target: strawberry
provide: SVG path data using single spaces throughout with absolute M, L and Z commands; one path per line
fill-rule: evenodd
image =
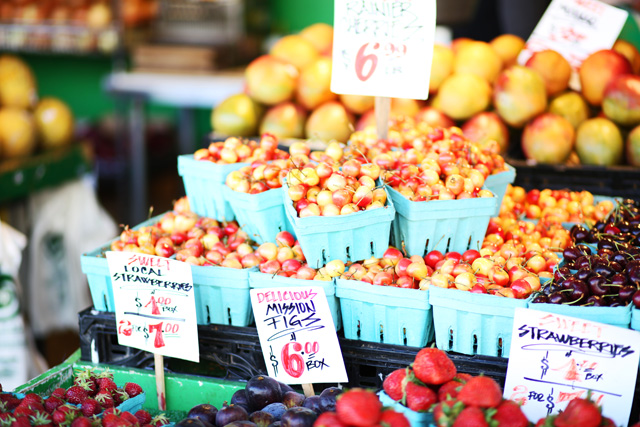
M 27 406 L 23 406 L 19 405 L 13 412 L 14 417 L 24 416 L 27 417 L 31 416 L 35 416 L 35 412 Z
M 153 418 L 150 424 L 154 426 L 155 427 L 159 427 L 170 423 L 170 420 L 163 414 L 159 414 Z
M 127 427 L 132 426 L 130 422 L 122 418 L 118 415 L 112 413 L 107 415 L 108 416 L 103 416 L 102 421 L 102 427 Z
M 109 391 L 101 390 L 103 391 L 100 391 L 96 394 L 95 399 L 103 408 L 110 408 L 114 407 L 115 403 Z
M 36 412 L 35 416 L 31 417 L 31 423 L 33 426 L 44 427 L 53 427 L 53 420 L 51 415 L 45 412 Z
M 1 382 L 0 385 L 0 393 L 3 391 Z
M 460 390 L 466 381 L 462 382 L 454 378 L 453 380 L 449 381 L 441 386 L 438 390 L 437 396 L 439 401 L 456 398 Z
M 106 368 L 106 369 L 96 375 L 96 379 L 98 380 L 102 378 L 108 378 L 112 380 L 113 380 L 113 373 L 108 369 L 110 368 Z
M 410 409 L 416 411 L 428 411 L 433 404 L 437 403 L 437 395 L 433 390 L 427 387 L 416 384 L 412 382 L 407 382 L 405 390 L 406 394 L 406 406 Z
M 570 427 L 574 426 L 587 427 L 595 427 L 599 426 L 602 420 L 602 416 L 598 407 L 591 401 L 587 399 L 576 398 L 569 402 L 565 410 L 558 415 L 554 421 L 554 426 L 559 427 Z
M 146 424 L 150 424 L 152 417 L 150 413 L 145 410 L 141 409 L 134 414 L 138 421 L 141 426 Z
M 383 382 L 383 389 L 388 396 L 392 399 L 396 401 L 400 401 L 404 394 L 404 381 L 407 375 L 407 369 L 397 369 L 387 376 Z
M 607 417 L 603 417 L 602 420 L 600 427 L 616 427 L 616 426 L 615 422 L 611 419 Z
M 476 407 L 466 407 L 459 413 L 454 422 L 452 426 L 455 427 L 488 427 L 489 425 L 486 420 L 484 412 L 480 408 Z
M 37 403 L 41 405 L 43 404 L 44 400 L 41 396 L 35 393 L 27 393 L 22 400 L 21 404 Z
M 411 427 L 410 423 L 407 419 L 404 414 L 390 409 L 384 410 L 381 414 L 379 423 L 384 426 L 393 427 Z
M 434 348 L 424 348 L 418 352 L 413 363 L 413 368 L 415 376 L 421 381 L 429 385 L 436 385 L 443 384 L 453 379 L 456 374 L 456 368 L 454 364 L 444 351 Z
M 463 403 L 454 399 L 442 401 L 437 404 L 433 408 L 433 417 L 434 421 L 438 427 L 450 427 L 451 423 L 449 422 L 454 419 L 460 412 L 464 407 Z
M 0 400 L 4 402 L 4 403 L 6 407 L 6 410 L 12 411 L 13 410 L 19 406 L 21 402 L 21 400 L 12 395 L 8 393 L 2 396 L 4 397 Z
M 52 414 L 52 418 L 54 423 L 58 425 L 68 425 L 81 413 L 77 407 L 67 404 L 65 404 L 58 407 Z
M 471 378 L 462 388 L 459 392 L 457 398 L 468 406 L 473 406 L 485 408 L 495 408 L 502 402 L 502 392 L 497 382 L 489 377 L 481 375 Z
M 44 405 L 45 409 L 49 414 L 53 413 L 54 410 L 63 404 L 65 404 L 63 400 L 55 396 L 50 396 L 44 401 Z
M 113 408 L 108 408 L 104 410 L 103 416 L 112 414 L 115 415 L 120 416 L 121 412 L 120 410 L 115 407 L 111 407 Z
M 27 408 L 35 412 L 36 411 L 45 412 L 45 408 L 43 404 L 33 400 L 25 400 L 23 399 L 16 409 L 23 408 Z
M 65 400 L 70 403 L 75 404 L 80 404 L 88 398 L 88 392 L 81 386 L 72 386 L 67 389 L 65 396 Z
M 454 376 L 454 380 L 461 381 L 459 382 L 465 383 L 469 381 L 473 376 L 469 374 L 465 373 L 458 373 Z
M 87 391 L 88 395 L 92 397 L 98 392 L 98 386 L 95 379 L 93 378 L 75 378 L 74 380 L 74 384 L 83 388 Z
M 520 407 L 516 402 L 509 400 L 504 400 L 496 409 L 496 411 L 492 419 L 498 421 L 498 425 L 501 427 L 527 427 L 529 423 L 527 418 L 522 411 Z
M 20 416 L 21 417 L 15 417 L 13 421 L 10 425 L 10 427 L 31 427 L 31 423 L 29 418 Z
M 140 424 L 138 418 L 133 414 L 127 411 L 125 411 L 121 413 L 121 419 L 122 419 L 129 422 L 133 426 L 139 427 Z
M 66 393 L 66 389 L 62 388 L 58 388 L 54 389 L 50 396 L 59 397 L 57 398 L 64 399 Z
M 129 397 L 134 397 L 144 392 L 141 386 L 135 383 L 131 382 L 126 382 L 124 388 L 125 392 L 127 393 Z
M 336 413 L 342 422 L 351 426 L 362 427 L 371 426 L 377 423 L 380 417 L 380 413 L 382 406 L 378 398 L 373 392 L 359 388 L 355 388 L 339 395 L 336 404 Z
M 10 412 L 0 412 L 0 426 L 2 426 L 13 421 L 13 417 L 14 418 Z
M 70 426 L 73 427 L 92 427 L 92 423 L 90 419 L 85 416 L 80 416 L 75 419 L 72 422 Z
M 313 425 L 313 427 L 347 427 L 339 418 L 335 412 L 324 412 L 318 416 Z
M 81 404 L 81 411 L 85 417 L 89 417 L 100 414 L 102 411 L 102 407 L 98 401 L 92 398 L 88 398 Z
M 128 399 L 129 399 L 129 396 L 123 388 L 118 388 L 112 393 L 112 397 L 114 401 L 115 406 L 118 406 L 123 402 Z
M 107 377 L 97 378 L 97 384 L 100 391 L 104 390 L 108 390 L 111 393 L 117 389 L 117 386 L 113 380 L 113 379 Z

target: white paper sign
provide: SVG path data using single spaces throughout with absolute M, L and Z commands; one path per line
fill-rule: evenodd
M 118 340 L 119 344 L 140 349 L 165 356 L 199 362 L 199 352 L 194 288 L 189 264 L 161 257 L 146 254 L 110 251 L 106 253 L 114 296 Z
M 435 0 L 335 0 L 334 6 L 333 68 L 332 72 L 331 89 L 334 93 L 417 99 L 427 99 L 435 34 L 436 8 Z
M 534 29 L 524 48 L 518 56 L 518 62 L 523 65 L 534 52 L 550 49 L 556 51 L 565 57 L 574 69 L 579 67 L 583 60 L 592 53 L 602 49 L 610 49 L 618 37 L 628 17 L 628 12 L 596 0 L 553 0 Z
M 556 414 L 565 408 L 570 400 L 577 398 L 586 398 L 588 391 L 592 392 L 591 399 L 601 405 L 603 415 L 611 418 L 618 427 L 627 425 L 633 399 L 640 352 L 640 332 L 585 320 L 529 309 L 517 308 L 515 312 L 513 333 L 503 397 L 521 402 L 523 411 L 530 420 L 536 421 L 550 414 Z
M 340 347 L 324 289 L 318 286 L 295 286 L 274 288 L 254 289 L 250 291 L 252 306 L 260 342 L 269 376 L 287 384 L 328 383 L 348 381 Z

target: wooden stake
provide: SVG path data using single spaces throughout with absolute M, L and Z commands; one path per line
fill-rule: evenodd
M 390 114 L 390 107 L 391 99 L 387 97 L 375 97 L 375 118 L 377 131 L 377 135 L 378 139 L 387 139 L 388 135 L 389 120 Z
M 166 397 L 165 386 L 164 369 L 164 365 L 163 356 L 159 354 L 154 353 L 155 374 L 156 378 L 156 387 L 158 403 L 158 409 L 161 411 L 166 411 Z
M 313 387 L 313 384 L 309 383 L 305 383 L 307 384 L 302 384 L 302 386 L 304 393 L 305 397 L 307 397 L 314 396 L 315 394 Z

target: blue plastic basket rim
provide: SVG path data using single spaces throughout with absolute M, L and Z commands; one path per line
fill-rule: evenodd
M 250 288 L 286 287 L 291 286 L 319 286 L 324 289 L 326 296 L 335 296 L 335 284 L 333 280 L 328 281 L 314 280 L 307 280 L 281 276 L 263 273 L 259 271 L 252 271 L 249 275 L 249 282 Z
M 614 316 L 620 320 L 620 323 L 629 323 L 632 314 L 631 305 L 615 307 L 601 306 L 579 306 L 563 304 L 537 303 L 530 301 L 527 307 L 534 310 L 544 311 L 556 314 L 563 314 L 568 316 L 581 317 L 579 316 L 575 316 L 576 313 L 588 314 L 589 319 L 595 321 L 599 321 L 598 318 L 604 316 Z M 548 311 L 549 307 L 557 308 L 557 310 L 551 309 L 553 310 Z
M 444 212 L 442 214 L 452 213 L 456 213 L 455 217 L 461 218 L 479 216 L 484 214 L 478 210 L 486 210 L 486 215 L 494 215 L 497 204 L 497 196 L 494 194 L 490 197 L 444 200 L 434 200 L 419 202 L 409 200 L 396 190 L 390 187 L 387 187 L 388 194 L 393 201 L 397 212 L 401 215 L 411 219 L 424 213 Z
M 249 209 L 253 211 L 259 211 L 267 209 L 271 207 L 282 205 L 283 201 L 281 195 L 281 188 L 273 188 L 260 193 L 252 194 L 234 191 L 225 184 L 222 189 L 226 201 L 235 209 Z
M 373 304 L 403 307 L 413 309 L 422 309 L 429 310 L 430 308 L 428 291 L 416 289 L 409 289 L 392 286 L 379 286 L 356 280 L 342 279 L 336 279 L 336 295 L 342 299 L 356 299 L 360 301 Z M 392 300 L 400 300 L 403 304 L 395 304 Z M 353 293 L 357 293 L 357 298 L 353 298 Z M 386 296 L 388 300 L 384 300 Z
M 485 309 L 489 308 L 503 308 L 508 309 L 520 307 L 527 307 L 531 297 L 524 299 L 520 299 L 504 297 L 488 294 L 482 294 L 448 288 L 442 288 L 434 286 L 429 286 L 429 301 L 432 306 L 440 306 L 450 308 L 456 308 L 457 303 L 466 303 L 476 305 Z
M 516 168 L 505 162 L 506 170 L 494 174 L 490 174 L 485 180 L 485 186 L 494 186 L 507 183 L 507 184 L 511 184 L 515 181 L 516 173 Z
M 318 232 L 318 228 L 322 228 L 324 232 L 340 231 L 348 229 L 358 228 L 377 223 L 384 222 L 391 222 L 395 216 L 395 210 L 394 205 L 387 191 L 387 202 L 384 207 L 371 210 L 360 211 L 346 215 L 341 215 L 329 217 L 322 216 L 299 218 L 293 206 L 293 202 L 287 194 L 288 185 L 285 179 L 282 189 L 282 195 L 286 213 L 297 234 L 314 234 Z
M 191 176 L 196 175 L 200 178 L 205 179 L 209 178 L 210 179 L 216 178 L 215 181 L 224 183 L 228 174 L 233 171 L 245 166 L 249 166 L 251 164 L 242 162 L 227 164 L 220 164 L 205 160 L 196 160 L 193 156 L 193 154 L 184 154 L 178 156 L 178 172 L 180 176 Z

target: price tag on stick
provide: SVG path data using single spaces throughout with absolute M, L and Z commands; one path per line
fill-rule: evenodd
M 509 361 L 504 389 L 504 397 L 521 403 L 523 411 L 529 420 L 537 420 L 565 409 L 569 401 L 575 398 L 586 398 L 591 391 L 591 399 L 600 405 L 604 416 L 611 418 L 617 426 L 627 426 L 635 388 L 640 349 L 640 332 L 604 324 L 536 310 L 517 308 L 515 312 Z
M 410 1 L 406 0 L 335 0 L 334 5 L 334 24 L 333 61 L 331 89 L 334 93 L 417 99 L 427 99 L 435 34 L 436 8 L 435 0 Z
M 260 342 L 269 376 L 287 384 L 302 384 L 306 394 L 313 395 L 313 388 L 309 385 L 316 383 L 347 382 L 348 380 L 337 336 L 324 290 L 321 286 L 298 286 L 273 288 L 255 289 L 250 290 L 252 306 Z
M 166 408 L 164 386 L 164 367 L 163 356 L 172 357 L 199 362 L 199 352 L 194 288 L 189 264 L 161 257 L 146 254 L 110 251 L 106 253 L 114 296 L 118 340 L 119 344 L 140 349 L 154 353 L 159 409 Z

